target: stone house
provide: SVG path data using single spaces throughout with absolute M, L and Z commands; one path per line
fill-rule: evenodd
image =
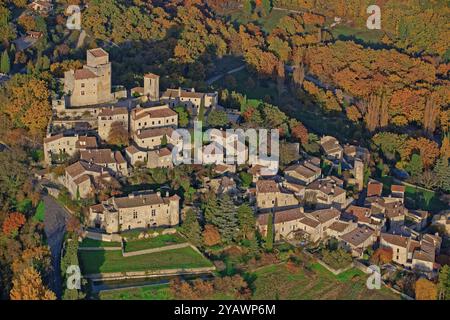
M 92 149 L 90 150 L 84 150 L 80 152 L 80 159 L 89 163 L 93 163 L 105 168 L 105 169 L 109 170 L 115 174 L 124 176 L 128 176 L 128 169 L 127 162 L 119 151 L 114 152 L 109 149 Z
M 306 160 L 302 164 L 298 164 L 287 167 L 284 171 L 284 176 L 287 181 L 304 185 L 308 185 L 317 179 L 321 176 L 321 170 L 320 166 L 316 166 L 313 162 Z
M 424 234 L 419 241 L 415 240 L 408 236 L 386 233 L 382 233 L 380 237 L 380 247 L 392 249 L 393 255 L 393 261 L 399 264 L 419 271 L 432 272 L 435 268 L 435 257 L 439 252 L 441 244 L 441 239 L 438 235 Z
M 294 208 L 285 210 L 278 211 L 273 213 L 273 224 L 274 238 L 276 242 L 282 239 L 290 239 L 294 237 L 296 232 L 300 227 L 300 220 L 304 219 L 303 208 Z M 269 221 L 270 213 L 262 213 L 257 216 L 256 223 L 257 228 L 262 236 L 265 237 L 267 236 L 267 232 Z
M 189 90 L 179 88 L 177 89 L 168 89 L 161 95 L 161 100 L 173 107 L 181 105 L 187 108 L 193 115 L 198 115 L 199 110 L 202 103 L 203 103 L 205 108 L 212 108 L 218 105 L 218 92 L 210 93 L 203 93 L 195 92 L 195 89 L 193 88 Z
M 93 149 L 98 147 L 96 138 L 87 136 L 71 135 L 58 134 L 53 136 L 49 136 L 44 139 L 43 147 L 44 151 L 44 161 L 46 165 L 51 165 L 58 157 L 60 161 L 68 158 L 74 156 L 78 152 L 84 150 Z
M 144 150 L 153 150 L 161 147 L 163 143 L 165 138 L 167 142 L 167 145 L 173 145 L 173 146 L 177 145 L 180 141 L 179 139 L 175 140 L 173 139 L 172 135 L 174 131 L 171 127 L 163 127 L 159 128 L 138 129 L 135 133 L 134 131 L 133 140 L 138 147 Z
M 111 102 L 113 100 L 113 96 L 111 92 L 111 64 L 109 61 L 109 54 L 101 48 L 87 50 L 87 63 L 82 69 L 66 71 L 64 75 L 64 91 L 69 97 L 69 102 L 70 106 L 75 107 L 87 106 Z
M 338 239 L 341 243 L 342 247 L 343 247 L 352 253 L 352 256 L 357 257 L 362 257 L 366 248 L 373 246 L 372 245 L 376 242 L 377 238 L 375 230 L 372 229 L 365 225 L 356 227 L 351 231 L 340 236 Z
M 398 230 L 404 226 L 405 218 L 408 211 L 404 206 L 402 199 L 387 197 L 373 197 L 371 198 L 366 198 L 366 202 L 371 205 L 371 210 L 372 214 L 383 214 L 386 220 L 386 228 L 389 230 Z
M 127 132 L 129 128 L 129 116 L 127 108 L 121 107 L 112 107 L 110 108 L 106 108 L 102 109 L 98 115 L 98 132 L 99 136 L 103 141 L 107 141 L 113 125 L 120 124 Z
M 272 180 L 261 180 L 256 182 L 256 203 L 258 210 L 271 210 L 275 208 L 279 209 L 280 208 L 294 207 L 299 205 L 299 201 L 292 192 L 282 189 L 279 184 Z
M 178 127 L 178 115 L 174 110 L 170 109 L 168 105 L 160 105 L 162 106 L 157 106 L 146 108 L 139 107 L 132 110 L 130 118 L 130 124 L 131 132 L 134 133 L 140 130 L 154 128 L 166 127 L 170 127 L 174 128 Z
M 335 138 L 331 136 L 325 136 L 321 138 L 320 143 L 321 147 L 327 158 L 334 160 L 341 160 L 343 156 L 343 149 L 338 140 Z
M 153 169 L 154 168 L 172 168 L 173 166 L 173 159 L 171 150 L 167 148 L 163 148 L 161 149 L 150 151 L 148 151 L 147 156 L 148 161 L 147 162 L 147 168 Z
M 132 145 L 125 149 L 125 156 L 127 160 L 130 164 L 131 166 L 135 166 L 139 164 L 144 165 L 147 163 L 147 151 L 139 150 L 136 146 Z
M 352 231 L 358 227 L 358 224 L 357 224 L 353 222 L 349 222 L 338 220 L 339 221 L 335 221 L 327 228 L 326 233 L 328 237 L 333 237 L 337 239 L 341 236 L 348 233 Z
M 117 233 L 122 231 L 143 228 L 162 227 L 160 226 L 170 227 L 178 225 L 180 221 L 180 207 L 179 203 L 180 199 L 177 195 L 171 196 L 167 194 L 163 197 L 160 192 L 155 193 L 149 191 L 134 193 L 126 197 L 113 197 L 97 205 L 90 207 L 89 212 L 89 226 L 104 229 L 108 233 Z
M 335 180 L 329 178 L 317 180 L 308 185 L 305 192 L 305 197 L 313 195 L 315 200 L 316 208 L 327 208 L 334 207 L 338 209 L 345 207 L 346 203 L 346 194 L 345 190 L 338 186 Z
M 445 235 L 450 235 L 450 211 L 445 211 L 438 214 L 434 215 L 432 219 L 432 226 L 436 226 L 443 229 L 443 231 L 447 234 Z
M 108 170 L 103 167 L 96 164 L 83 161 L 78 161 L 65 169 L 64 184 L 74 200 L 78 198 L 83 199 L 91 197 L 95 191 L 107 186 L 109 184 L 116 184 L 117 182 L 111 175 Z

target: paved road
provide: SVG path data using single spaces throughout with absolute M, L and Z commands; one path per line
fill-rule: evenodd
M 227 75 L 235 73 L 240 71 L 244 69 L 246 65 L 245 64 L 238 67 L 221 74 L 213 77 L 209 79 L 206 80 L 206 82 L 209 86 L 210 85 L 215 82 Z
M 52 270 L 50 287 L 60 299 L 62 293 L 60 263 L 61 255 L 61 251 L 65 230 L 67 218 L 69 217 L 69 213 L 62 207 L 51 197 L 47 195 L 43 195 L 42 198 L 45 204 L 45 212 L 44 227 L 47 238 L 47 241 L 51 251 L 53 271 Z

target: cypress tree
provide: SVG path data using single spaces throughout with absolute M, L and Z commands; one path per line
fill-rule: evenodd
M 268 219 L 267 231 L 266 242 L 266 249 L 270 251 L 271 250 L 273 249 L 274 235 L 273 217 L 273 213 L 270 213 Z
M 191 209 L 186 212 L 186 214 L 185 218 L 181 227 L 181 231 L 187 238 L 190 242 L 197 246 L 198 246 L 202 243 L 201 228 L 197 218 L 197 214 L 192 210 Z
M 0 72 L 5 73 L 3 74 L 8 74 L 10 71 L 10 61 L 9 56 L 7 50 L 5 50 L 2 55 L 1 57 L 0 68 Z

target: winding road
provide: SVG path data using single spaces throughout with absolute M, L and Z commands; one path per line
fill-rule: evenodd
M 66 224 L 69 214 L 66 210 L 51 197 L 43 194 L 42 199 L 45 205 L 45 210 L 44 227 L 47 238 L 47 242 L 50 248 L 52 263 L 52 268 L 50 286 L 59 299 L 62 295 L 61 276 L 60 264 L 61 256 L 61 250 L 65 232 Z

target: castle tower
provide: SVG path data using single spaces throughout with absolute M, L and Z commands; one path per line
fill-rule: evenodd
M 356 158 L 354 162 L 354 175 L 359 192 L 360 191 L 362 191 L 364 187 L 364 163 L 360 159 Z
M 87 51 L 87 63 L 85 68 L 93 72 L 97 77 L 97 103 L 103 103 L 108 102 L 112 100 L 111 89 L 112 85 L 111 80 L 111 73 L 112 69 L 111 64 L 109 61 L 109 55 L 106 51 L 101 48 L 95 48 Z
M 144 75 L 144 95 L 148 97 L 150 102 L 151 101 L 160 101 L 159 76 L 151 73 Z

